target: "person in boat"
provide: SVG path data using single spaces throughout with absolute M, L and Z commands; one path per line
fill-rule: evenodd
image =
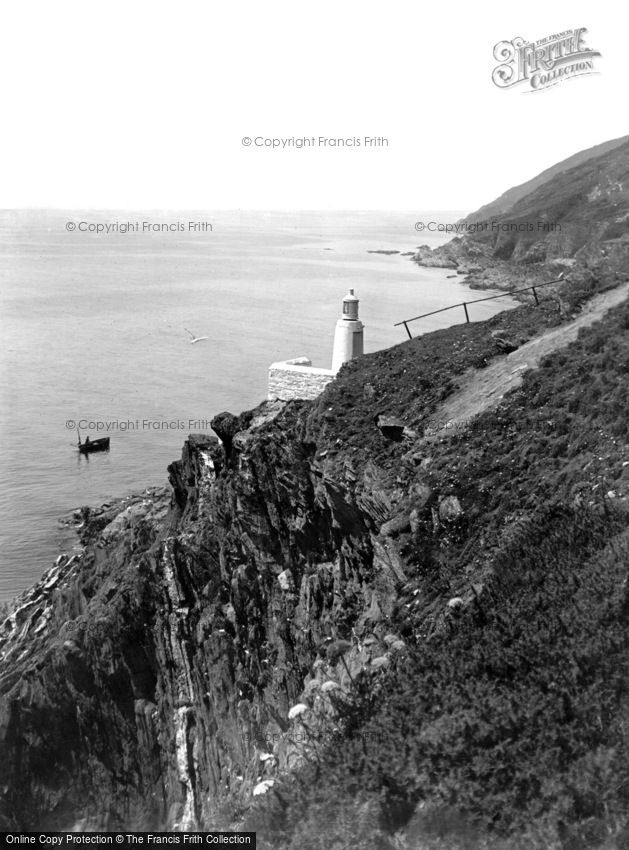
M 90 440 L 89 436 L 87 436 L 84 443 L 85 446 L 89 446 L 90 444 Z

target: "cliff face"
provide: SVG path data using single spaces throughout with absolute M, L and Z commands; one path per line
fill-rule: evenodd
M 468 215 L 464 221 L 474 222 L 501 218 L 520 200 L 551 180 L 556 176 L 577 167 L 591 159 L 601 156 L 628 142 L 629 137 L 625 136 L 595 146 L 575 154 L 543 171 L 530 180 L 508 190 L 495 200 L 481 207 L 475 212 Z
M 387 514 L 387 496 L 371 486 L 369 500 L 359 504 L 344 487 L 328 478 L 314 458 L 314 447 L 293 434 L 300 405 L 264 405 L 245 430 L 236 418 L 216 427 L 225 439 L 222 448 L 215 437 L 190 436 L 180 460 L 169 467 L 173 497 L 155 491 L 86 521 L 83 553 L 51 570 L 23 599 L 3 628 L 0 733 L 3 773 L 12 779 L 3 789 L 0 824 L 6 828 L 137 827 L 191 828 L 217 822 L 223 799 L 249 801 L 254 784 L 272 768 L 284 769 L 296 752 L 287 741 L 289 707 L 297 702 L 324 640 L 348 636 L 352 628 L 385 619 L 401 577 L 373 537 Z M 352 615 L 354 608 L 366 612 L 360 625 Z M 270 751 L 275 757 L 264 765 L 259 754 Z
M 624 278 L 629 260 L 629 141 L 618 140 L 593 157 L 589 151 L 577 156 L 585 160 L 564 170 L 561 166 L 571 164 L 568 160 L 536 183 L 527 184 L 505 203 L 499 201 L 482 208 L 459 223 L 459 237 L 434 250 L 421 245 L 414 259 L 418 264 L 451 268 L 467 276 L 467 281 L 476 288 L 524 286 L 565 273 L 577 278 L 591 272 Z

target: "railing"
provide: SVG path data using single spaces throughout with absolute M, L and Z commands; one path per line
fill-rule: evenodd
M 404 325 L 409 338 L 412 339 L 412 335 L 408 327 L 408 323 L 442 312 L 462 306 L 465 312 L 466 323 L 470 322 L 467 306 L 472 304 L 514 295 L 526 291 L 532 291 L 536 305 L 540 304 L 536 289 L 553 284 L 564 282 L 563 276 L 555 280 L 542 283 L 516 290 L 508 291 L 501 294 L 459 303 L 420 315 L 394 324 L 394 327 Z

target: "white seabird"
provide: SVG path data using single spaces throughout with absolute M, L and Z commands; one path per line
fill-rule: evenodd
M 184 328 L 190 335 L 191 337 L 190 344 L 193 344 L 203 340 L 207 340 L 208 338 L 207 336 L 203 336 L 195 337 L 195 336 L 191 331 L 186 328 Z

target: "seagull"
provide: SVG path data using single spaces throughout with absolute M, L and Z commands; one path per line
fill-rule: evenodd
M 185 330 L 189 333 L 191 337 L 190 344 L 193 344 L 208 339 L 208 337 L 206 336 L 195 337 L 195 336 L 191 331 L 184 327 Z

